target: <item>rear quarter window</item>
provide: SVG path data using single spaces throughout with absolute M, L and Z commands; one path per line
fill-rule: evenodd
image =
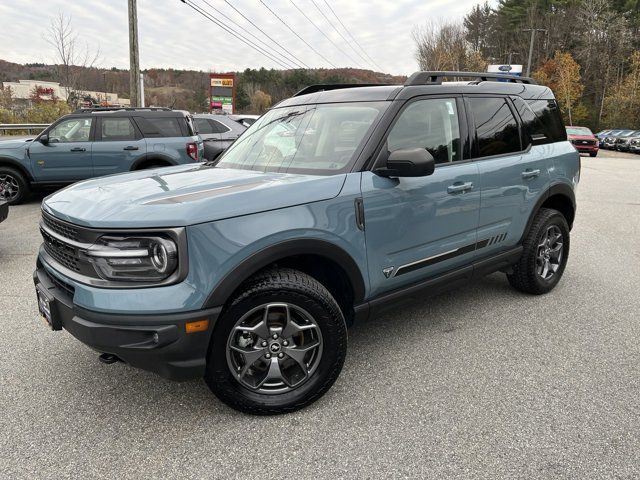
M 181 120 L 184 124 L 184 119 L 176 117 L 158 117 L 154 118 L 136 117 L 136 122 L 145 137 L 181 137 L 186 136 L 180 124 Z
M 567 139 L 566 131 L 558 105 L 555 100 L 526 100 L 527 104 L 539 121 L 531 123 L 531 135 L 538 135 L 543 134 L 548 138 L 549 142 L 538 142 L 541 143 L 549 143 L 563 141 Z

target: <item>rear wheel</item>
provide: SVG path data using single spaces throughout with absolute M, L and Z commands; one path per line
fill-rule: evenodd
M 542 208 L 537 214 L 523 243 L 523 252 L 521 258 L 513 267 L 513 272 L 507 275 L 510 284 L 516 289 L 526 293 L 537 294 L 547 293 L 555 287 L 562 276 L 568 259 L 570 238 L 568 225 L 563 215 L 559 212 L 552 209 Z
M 23 202 L 29 193 L 29 186 L 27 181 L 21 173 L 15 169 L 8 167 L 0 167 L 0 200 L 5 200 L 11 205 L 15 205 Z
M 251 414 L 274 414 L 291 412 L 306 406 L 318 399 L 330 388 L 339 375 L 346 355 L 347 337 L 345 321 L 339 306 L 325 287 L 313 278 L 299 271 L 288 269 L 276 269 L 260 274 L 251 279 L 220 318 L 213 333 L 205 377 L 207 384 L 217 397 L 232 408 Z
M 590 157 L 596 157 L 598 152 L 591 152 L 589 153 Z

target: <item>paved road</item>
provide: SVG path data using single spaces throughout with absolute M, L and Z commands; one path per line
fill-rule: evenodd
M 173 383 L 122 364 L 107 366 L 98 362 L 96 354 L 64 332 L 48 332 L 38 318 L 30 277 L 39 240 L 37 231 L 38 201 L 11 209 L 10 217 L 0 228 L 0 478 L 335 478 L 640 478 L 640 157 L 607 155 L 595 159 L 583 158 L 582 181 L 578 190 L 579 210 L 573 234 L 569 266 L 557 290 L 543 297 L 524 296 L 510 289 L 503 275 L 497 274 L 464 288 L 372 320 L 351 330 L 348 360 L 337 384 L 323 399 L 305 410 L 282 417 L 258 418 L 235 413 L 211 396 L 203 382 Z

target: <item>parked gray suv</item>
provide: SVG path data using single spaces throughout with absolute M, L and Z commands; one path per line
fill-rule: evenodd
M 72 114 L 61 117 L 33 140 L 9 140 L 0 142 L 0 198 L 11 204 L 22 203 L 31 189 L 67 185 L 84 179 L 111 174 L 201 161 L 203 157 L 203 143 L 196 133 L 189 113 L 162 108 L 97 108 L 93 109 L 81 109 Z

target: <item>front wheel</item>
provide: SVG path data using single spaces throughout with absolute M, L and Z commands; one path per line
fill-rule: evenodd
M 222 315 L 213 332 L 205 377 L 208 386 L 219 399 L 233 408 L 246 413 L 267 415 L 291 412 L 309 405 L 327 392 L 339 375 L 346 356 L 347 338 L 345 321 L 339 306 L 326 288 L 312 277 L 293 269 L 275 269 L 253 277 Z
M 8 167 L 0 167 L 0 200 L 5 200 L 8 204 L 13 205 L 19 204 L 23 202 L 29 194 L 29 184 L 23 175 L 15 169 Z
M 547 293 L 555 287 L 561 278 L 567 263 L 570 241 L 568 224 L 561 213 L 552 209 L 542 208 L 536 215 L 529 231 L 523 242 L 523 252 L 519 261 L 513 267 L 513 272 L 507 275 L 510 284 L 516 289 L 526 293 L 535 294 Z
M 598 152 L 590 152 L 589 154 L 591 158 L 596 157 Z

